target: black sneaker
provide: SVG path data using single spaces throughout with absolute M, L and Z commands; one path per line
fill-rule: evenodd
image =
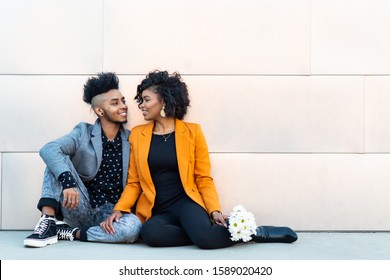
M 73 241 L 75 238 L 76 234 L 79 229 L 80 228 L 74 227 L 76 228 L 71 227 L 68 225 L 62 222 L 57 222 L 56 229 L 58 240 L 64 240 Z
M 45 214 L 43 214 L 35 228 L 34 232 L 24 240 L 24 246 L 29 247 L 35 247 L 37 248 L 44 247 L 51 244 L 56 244 L 58 241 L 56 229 L 56 223 L 54 217 L 49 216 Z

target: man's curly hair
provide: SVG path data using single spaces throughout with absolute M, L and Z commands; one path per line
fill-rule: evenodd
M 189 96 L 186 84 L 182 81 L 180 73 L 175 72 L 170 75 L 167 71 L 163 71 L 155 70 L 156 71 L 149 72 L 139 85 L 137 87 L 137 93 L 134 99 L 138 102 L 138 108 L 143 103 L 142 94 L 143 90 L 149 89 L 158 94 L 160 99 L 165 103 L 165 116 L 170 117 L 176 118 L 182 120 L 187 113 L 187 109 L 190 104 Z
M 86 103 L 91 104 L 93 97 L 94 97 L 100 94 L 105 93 L 113 89 L 118 89 L 119 87 L 119 80 L 115 73 L 109 72 L 102 73 L 104 72 L 97 74 L 97 77 L 93 77 L 89 78 L 87 82 L 84 86 L 84 92 L 83 99 Z

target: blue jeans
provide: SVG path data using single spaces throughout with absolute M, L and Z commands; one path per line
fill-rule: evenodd
M 50 206 L 55 209 L 57 218 L 64 219 L 66 223 L 73 227 L 77 227 L 81 229 L 80 236 L 81 241 L 105 242 L 110 243 L 134 243 L 138 238 L 142 224 L 138 218 L 132 213 L 123 215 L 119 222 L 114 222 L 115 234 L 108 234 L 98 225 L 103 221 L 112 213 L 114 205 L 110 203 L 105 204 L 99 207 L 92 209 L 89 201 L 89 197 L 87 189 L 74 168 L 70 160 L 68 160 L 70 169 L 73 176 L 76 180 L 78 185 L 78 189 L 80 193 L 79 198 L 79 205 L 74 209 L 69 209 L 62 207 L 63 196 L 61 183 L 57 180 L 52 172 L 47 167 L 44 174 L 41 198 L 37 206 L 41 211 L 43 206 Z

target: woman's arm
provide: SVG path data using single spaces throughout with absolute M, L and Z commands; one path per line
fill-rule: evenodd
M 137 167 L 139 163 L 137 161 L 137 146 L 136 139 L 135 135 L 131 132 L 129 140 L 131 148 L 130 149 L 130 162 L 128 172 L 127 182 L 125 187 L 122 193 L 120 198 L 116 204 L 113 210 L 129 213 L 134 205 L 139 196 L 141 192 L 140 182 Z
M 210 214 L 215 211 L 221 212 L 221 208 L 217 191 L 212 177 L 211 176 L 211 166 L 207 144 L 203 133 L 200 125 L 197 125 L 196 131 L 195 148 L 194 176 L 196 185 L 202 197 L 208 212 Z

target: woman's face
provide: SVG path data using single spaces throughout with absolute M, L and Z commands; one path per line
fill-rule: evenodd
M 163 102 L 159 100 L 159 98 L 158 94 L 153 91 L 149 89 L 147 89 L 142 92 L 142 98 L 143 102 L 139 107 L 141 110 L 145 120 L 155 120 L 159 118 L 161 118 L 160 113 L 161 110 L 163 106 Z

